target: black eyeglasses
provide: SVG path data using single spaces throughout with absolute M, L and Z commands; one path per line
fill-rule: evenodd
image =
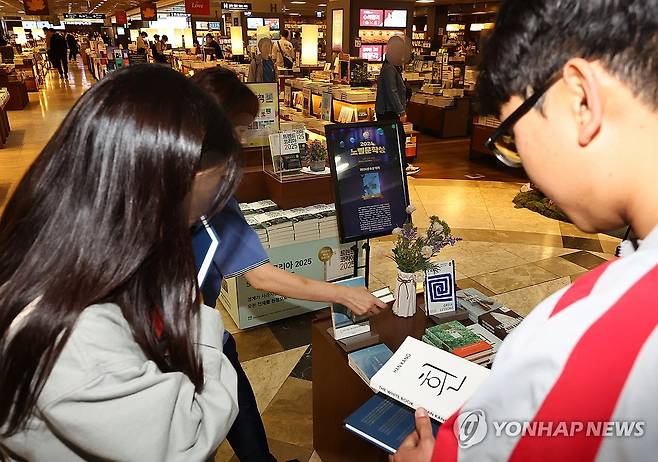
M 515 144 L 513 128 L 515 124 L 535 106 L 540 99 L 552 86 L 557 81 L 553 81 L 540 90 L 536 92 L 522 103 L 506 120 L 502 122 L 497 130 L 484 143 L 485 147 L 493 152 L 498 160 L 510 167 L 518 168 L 522 166 L 522 161 Z

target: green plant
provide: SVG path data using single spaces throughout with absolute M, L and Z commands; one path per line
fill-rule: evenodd
M 325 161 L 327 157 L 327 150 L 323 143 L 317 140 L 313 140 L 308 143 L 308 156 L 310 161 Z
M 443 220 L 436 216 L 431 216 L 429 229 L 425 233 L 419 234 L 418 229 L 408 222 L 401 228 L 394 229 L 392 234 L 397 235 L 397 240 L 392 250 L 393 256 L 391 257 L 395 262 L 399 270 L 406 273 L 413 273 L 433 269 L 437 266 L 431 260 L 440 250 L 449 245 L 454 246 L 460 239 L 453 236 L 449 225 Z M 414 213 L 415 207 L 411 204 L 407 209 L 408 214 Z
M 548 198 L 539 191 L 535 190 L 529 190 L 531 191 L 521 192 L 512 200 L 516 208 L 526 208 L 549 218 L 569 223 L 570 221 L 567 215 Z

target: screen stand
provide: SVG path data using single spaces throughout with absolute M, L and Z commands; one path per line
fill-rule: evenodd
M 365 280 L 366 288 L 369 284 L 370 258 L 370 248 L 369 239 L 366 239 L 362 246 L 365 251 L 365 262 L 363 266 L 359 266 L 359 250 L 358 243 L 354 244 L 351 249 L 354 255 L 354 277 L 357 277 L 359 269 L 364 269 L 365 273 Z

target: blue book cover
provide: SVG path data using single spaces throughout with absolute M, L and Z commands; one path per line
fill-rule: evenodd
M 393 355 L 392 351 L 384 344 L 379 344 L 364 349 L 353 352 L 348 355 L 348 359 L 351 366 L 358 368 L 361 373 L 370 380 L 375 374 Z
M 344 421 L 345 428 L 389 453 L 394 454 L 407 436 L 415 430 L 415 411 L 382 394 L 376 394 Z M 433 434 L 437 433 L 439 424 L 432 420 Z

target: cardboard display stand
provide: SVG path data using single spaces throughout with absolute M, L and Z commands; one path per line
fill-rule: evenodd
M 224 279 L 219 300 L 240 329 L 253 327 L 274 321 L 325 308 L 329 305 L 324 303 L 294 300 L 285 298 L 276 294 L 259 291 L 249 285 L 245 278 L 241 276 L 236 278 Z M 275 266 L 311 279 L 333 281 L 353 276 L 354 256 L 350 244 L 340 244 L 336 237 L 306 242 L 296 242 L 290 245 L 267 249 L 270 262 Z

